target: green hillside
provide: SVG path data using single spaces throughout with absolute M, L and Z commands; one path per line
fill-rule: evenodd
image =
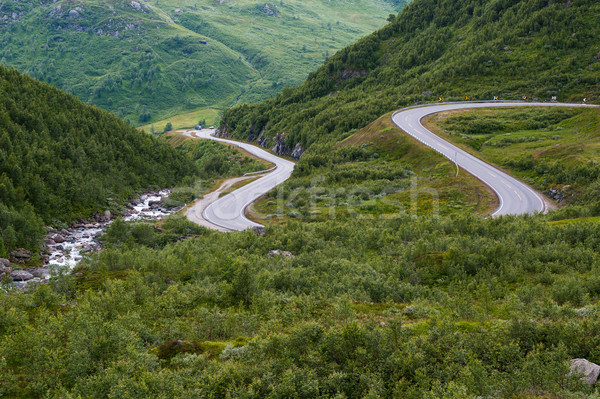
M 163 187 L 172 186 L 186 175 L 194 173 L 195 168 L 191 161 L 167 144 L 132 128 L 110 113 L 85 104 L 74 97 L 17 72 L 0 66 L 0 257 L 16 247 L 36 248 L 45 224 L 60 225 L 78 218 L 90 216 L 93 212 L 115 208 L 117 204 L 150 185 Z
M 201 0 L 189 1 L 63 0 L 57 1 L 33 0 L 0 2 L 0 63 L 8 65 L 77 96 L 84 101 L 114 112 L 134 124 L 143 124 L 201 108 L 224 108 L 239 101 L 262 100 L 276 93 L 285 85 L 297 85 L 329 55 L 360 37 L 382 26 L 389 14 L 397 12 L 404 2 L 367 0 L 330 2 L 322 0 L 268 3 L 251 0 L 224 1 Z
M 238 107 L 226 113 L 221 132 L 252 140 L 285 132 L 290 149 L 299 142 L 307 149 L 287 182 L 255 204 L 254 215 L 268 224 L 264 235 L 250 231 L 223 233 L 200 228 L 177 214 L 159 222 L 113 222 L 103 237 L 103 251 L 83 259 L 72 273 L 55 275 L 45 284 L 30 284 L 23 292 L 5 284 L 0 307 L 0 398 L 242 398 L 563 399 L 600 398 L 600 382 L 590 386 L 570 371 L 570 359 L 582 358 L 600 365 L 600 184 L 600 129 L 597 109 L 523 109 L 479 110 L 438 115 L 426 121 L 451 140 L 542 188 L 557 184 L 564 194 L 579 193 L 579 198 L 546 215 L 481 217 L 496 205 L 489 189 L 442 157 L 394 127 L 387 112 L 401 104 L 457 98 L 530 97 L 597 101 L 599 1 L 415 0 L 389 26 L 336 55 L 297 89 L 287 89 L 269 102 Z M 243 171 L 258 165 L 213 143 L 194 142 L 172 133 L 168 139 L 204 170 L 204 178 Z M 0 97 L 15 97 L 1 106 L 12 113 L 13 104 L 42 103 L 40 98 L 14 95 L 19 86 L 7 86 Z M 111 116 L 61 95 L 74 113 Z M 45 96 L 57 92 L 10 71 L 11 80 L 29 82 Z M 23 129 L 37 127 L 37 118 L 15 118 Z
M 429 117 L 426 122 L 433 131 L 486 161 L 504 168 L 513 175 L 527 182 L 542 192 L 552 196 L 560 207 L 566 204 L 593 205 L 590 210 L 592 214 L 600 214 L 600 168 L 597 164 L 600 160 L 600 109 L 545 109 L 493 109 L 473 111 L 446 112 Z
M 548 101 L 554 96 L 560 101 L 600 102 L 600 29 L 600 4 L 593 0 L 564 1 L 474 0 L 461 1 L 441 0 L 427 0 L 412 3 L 393 21 L 380 30 L 337 53 L 297 88 L 284 90 L 276 97 L 262 103 L 236 107 L 224 113 L 222 131 L 241 139 L 254 140 L 264 128 L 267 138 L 283 132 L 290 149 L 300 142 L 306 147 L 319 140 L 340 140 L 386 113 L 401 106 L 422 102 L 436 102 L 440 96 L 445 100 L 464 100 L 466 95 L 474 99 L 520 99 L 524 97 Z

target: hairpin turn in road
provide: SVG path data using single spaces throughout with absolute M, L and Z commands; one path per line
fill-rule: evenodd
M 189 137 L 194 138 L 209 139 L 233 145 L 241 148 L 251 154 L 274 164 L 274 169 L 265 172 L 263 176 L 216 200 L 205 207 L 201 212 L 203 219 L 228 231 L 240 231 L 255 227 L 262 227 L 262 225 L 248 219 L 245 215 L 246 208 L 260 197 L 288 179 L 292 173 L 295 163 L 280 157 L 252 144 L 220 138 L 213 136 L 215 129 L 207 129 L 203 130 L 195 130 L 185 133 Z M 194 218 L 194 206 L 186 212 L 191 221 L 198 223 Z
M 499 107 L 598 107 L 594 105 L 581 104 L 504 102 L 496 101 L 492 102 L 472 102 L 440 104 L 407 108 L 397 111 L 392 117 L 393 122 L 408 134 L 440 153 L 487 185 L 498 195 L 499 207 L 493 212 L 492 216 L 511 214 L 515 215 L 539 212 L 545 212 L 547 208 L 544 197 L 526 184 L 470 154 L 436 135 L 424 127 L 421 122 L 424 117 L 436 113 L 454 110 Z M 214 137 L 214 129 L 188 131 L 184 134 L 192 138 L 209 139 L 237 146 L 254 155 L 275 164 L 275 168 L 267 171 L 258 179 L 228 194 L 209 203 L 199 203 L 191 207 L 186 214 L 189 219 L 197 223 L 201 219 L 219 227 L 223 231 L 237 231 L 263 226 L 245 217 L 245 210 L 253 202 L 289 178 L 294 168 L 295 164 L 252 144 Z
M 408 134 L 446 157 L 490 187 L 497 194 L 499 201 L 499 207 L 493 212 L 492 216 L 511 214 L 529 214 L 537 212 L 545 212 L 547 207 L 543 196 L 524 183 L 496 168 L 443 139 L 424 127 L 421 122 L 424 117 L 437 113 L 447 111 L 478 108 L 505 107 L 595 107 L 595 105 L 579 104 L 548 103 L 506 102 L 498 102 L 475 102 L 453 103 L 407 108 L 397 111 L 392 117 L 393 122 L 400 128 Z

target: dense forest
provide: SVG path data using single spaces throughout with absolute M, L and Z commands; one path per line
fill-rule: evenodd
M 228 110 L 223 116 L 221 130 L 240 139 L 255 140 L 264 129 L 267 138 L 284 132 L 289 149 L 300 143 L 306 148 L 316 141 L 339 140 L 376 119 L 383 114 L 405 105 L 442 100 L 463 100 L 468 96 L 473 100 L 536 98 L 545 102 L 555 97 L 560 101 L 600 101 L 600 49 L 599 43 L 600 4 L 594 0 L 559 1 L 555 0 L 468 0 L 464 1 L 442 0 L 424 0 L 411 3 L 385 27 L 337 53 L 298 87 L 285 89 L 275 97 L 262 103 L 242 105 Z
M 190 159 L 164 142 L 134 129 L 113 115 L 84 103 L 72 96 L 11 69 L 0 67 L 0 258 L 16 247 L 36 249 L 46 224 L 57 226 L 105 209 L 118 210 L 119 204 L 139 191 L 154 187 L 172 186 L 185 176 L 195 173 L 196 168 Z

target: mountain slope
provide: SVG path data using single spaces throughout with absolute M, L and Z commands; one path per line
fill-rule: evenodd
M 549 101 L 555 95 L 559 101 L 600 101 L 600 48 L 599 44 L 600 4 L 592 0 L 569 1 L 471 0 L 458 2 L 446 0 L 422 0 L 413 2 L 403 10 L 395 20 L 380 30 L 337 53 L 297 88 L 284 90 L 276 97 L 262 103 L 237 107 L 227 111 L 223 118 L 222 133 L 253 141 L 265 129 L 261 142 L 272 147 L 273 142 L 265 139 L 284 132 L 288 151 L 299 143 L 306 147 L 319 140 L 341 140 L 353 130 L 364 126 L 381 115 L 400 106 L 421 102 L 443 100 L 490 99 L 497 95 L 501 99 L 536 98 Z
M 126 199 L 140 189 L 146 189 L 148 185 L 169 186 L 196 170 L 191 161 L 167 144 L 132 128 L 108 112 L 84 104 L 76 98 L 26 76 L 0 66 L 0 257 L 15 247 L 35 248 L 44 224 L 54 224 L 88 216 L 95 211 L 114 208 L 117 202 Z
M 304 2 L 295 0 L 277 4 L 246 0 L 222 2 L 161 0 L 152 2 L 124 0 L 18 0 L 0 3 L 0 62 L 76 95 L 83 100 L 114 112 L 135 124 L 159 120 L 165 117 L 204 107 L 224 108 L 239 101 L 264 99 L 277 92 L 283 84 L 297 84 L 329 54 L 381 26 L 390 12 L 395 12 L 404 2 L 365 0 L 352 3 L 319 1 Z M 357 18 L 362 13 L 370 18 Z

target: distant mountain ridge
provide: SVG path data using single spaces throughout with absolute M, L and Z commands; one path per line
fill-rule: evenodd
M 296 147 L 306 148 L 318 141 L 335 141 L 345 138 L 354 130 L 365 126 L 382 115 L 401 106 L 442 100 L 490 100 L 496 97 L 500 99 L 537 99 L 544 100 L 600 102 L 600 2 L 592 0 L 563 1 L 487 0 L 415 0 L 384 28 L 339 51 L 297 88 L 284 90 L 276 97 L 261 103 L 234 107 L 224 114 L 221 128 L 222 134 L 246 140 L 260 140 L 266 147 L 277 143 L 287 155 Z
M 0 62 L 78 96 L 82 100 L 114 112 L 134 124 L 142 124 L 203 107 L 224 108 L 238 102 L 263 100 L 276 93 L 285 85 L 296 85 L 329 54 L 383 25 L 389 13 L 395 13 L 405 2 L 368 0 L 331 2 L 320 0 L 307 1 L 289 0 L 275 3 L 252 0 L 235 0 L 224 2 L 205 0 L 190 1 L 168 0 L 146 1 L 140 0 L 12 0 L 0 2 Z

